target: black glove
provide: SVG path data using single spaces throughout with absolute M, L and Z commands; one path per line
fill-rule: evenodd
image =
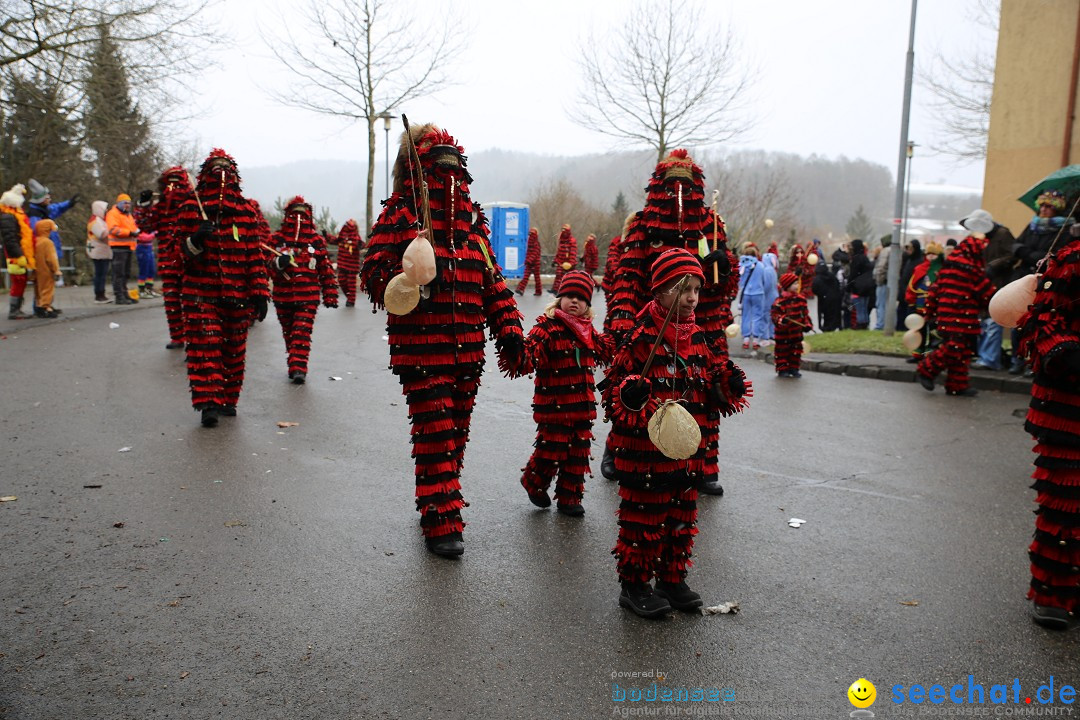
M 702 258 L 701 262 L 704 269 L 708 270 L 711 265 L 715 265 L 720 275 L 724 276 L 729 274 L 730 270 L 730 262 L 726 248 L 721 248 L 712 251 Z
M 627 382 L 622 388 L 620 392 L 620 397 L 623 404 L 627 409 L 634 410 L 641 409 L 646 403 L 651 394 L 651 381 L 647 378 L 643 378 L 639 387 L 636 381 Z
M 733 363 L 729 361 L 728 367 L 731 374 L 728 383 L 728 387 L 731 393 L 734 398 L 741 398 L 746 392 L 745 378 L 741 370 Z
M 291 256 L 283 254 L 275 257 L 274 262 L 275 267 L 279 270 L 283 270 L 288 267 L 291 263 Z
M 267 315 L 268 309 L 268 302 L 266 298 L 261 296 L 259 296 L 252 299 L 252 304 L 255 314 L 256 319 L 260 322 L 264 321 Z
M 76 193 L 71 196 L 68 202 L 69 202 L 69 206 L 74 206 L 78 203 L 80 199 L 80 193 Z
M 509 359 L 519 359 L 523 346 L 523 336 L 515 333 L 499 337 L 496 341 L 496 348 L 499 354 Z

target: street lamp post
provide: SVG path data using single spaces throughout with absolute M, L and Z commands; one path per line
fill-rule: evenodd
M 385 196 L 387 199 L 390 195 L 389 184 L 389 134 L 391 127 L 391 123 L 393 116 L 389 110 L 385 110 L 376 116 L 384 121 L 384 126 L 386 142 L 385 155 Z
M 908 223 L 910 200 L 911 168 L 914 149 L 917 144 L 909 140 L 907 144 L 907 149 L 906 154 L 907 160 L 906 183 L 904 199 L 901 240 L 905 239 L 908 235 Z

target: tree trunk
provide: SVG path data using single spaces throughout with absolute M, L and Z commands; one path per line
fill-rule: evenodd
M 370 113 L 367 121 L 368 149 L 368 155 L 366 188 L 365 239 L 370 237 L 371 229 L 376 219 L 373 215 L 373 195 L 374 169 L 376 148 L 375 129 L 375 115 Z

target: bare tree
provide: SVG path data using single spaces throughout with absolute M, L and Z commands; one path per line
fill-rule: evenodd
M 785 173 L 769 162 L 766 154 L 758 152 L 724 153 L 702 154 L 701 164 L 713 187 L 706 187 L 706 200 L 711 201 L 713 189 L 720 191 L 717 200 L 718 210 L 725 223 L 730 247 L 736 251 L 746 242 L 752 242 L 764 251 L 770 243 L 784 237 L 791 229 L 802 229 L 794 210 L 794 194 Z
M 554 254 L 562 224 L 570 224 L 574 235 L 578 240 L 579 254 L 584 248 L 584 240 L 590 232 L 599 236 L 610 223 L 609 213 L 588 203 L 574 186 L 564 178 L 545 181 L 534 188 L 528 200 L 530 211 L 530 224 L 538 229 L 542 249 L 545 254 Z
M 705 20 L 700 2 L 646 2 L 638 1 L 619 29 L 597 38 L 591 31 L 579 47 L 583 83 L 570 119 L 586 128 L 615 137 L 627 145 L 655 147 L 658 163 L 670 149 L 679 146 L 703 146 L 728 141 L 744 133 L 750 124 L 744 113 L 753 73 L 752 66 L 740 52 L 732 28 Z
M 91 55 L 103 34 L 107 34 L 123 49 L 133 89 L 163 117 L 169 117 L 167 110 L 179 104 L 177 88 L 209 63 L 207 50 L 214 35 L 199 21 L 217 0 L 191 0 L 187 3 L 164 0 L 0 0 L 0 69 L 8 78 L 15 72 L 24 77 L 37 76 L 66 91 L 65 104 L 74 109 L 82 100 L 80 93 Z
M 300 82 L 289 83 L 285 89 L 270 91 L 277 100 L 290 106 L 366 124 L 368 146 L 365 221 L 369 228 L 373 222 L 373 189 L 376 141 L 375 122 L 382 112 L 399 109 L 409 101 L 428 95 L 450 83 L 450 61 L 462 51 L 468 32 L 454 12 L 455 4 L 445 4 L 446 15 L 439 19 L 423 5 L 405 7 L 386 0 L 309 0 L 305 14 L 309 23 L 303 30 L 281 23 L 285 34 L 276 37 L 264 32 L 264 37 L 275 56 Z
M 928 67 L 919 69 L 919 81 L 930 90 L 935 99 L 931 104 L 940 120 L 941 139 L 931 145 L 933 150 L 953 157 L 962 163 L 986 159 L 991 101 L 995 74 L 996 44 L 987 49 L 981 49 L 968 56 L 950 59 L 940 52 L 935 54 Z M 1000 17 L 1000 0 L 978 0 L 971 17 L 972 24 L 997 37 Z

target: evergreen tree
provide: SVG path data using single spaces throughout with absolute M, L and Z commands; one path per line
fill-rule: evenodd
M 103 30 L 91 56 L 85 81 L 85 107 L 84 124 L 87 148 L 95 155 L 99 189 L 107 198 L 121 192 L 136 195 L 140 189 L 152 187 L 161 170 L 160 152 L 152 138 L 151 125 L 131 96 L 129 79 L 122 52 L 107 30 Z
M 860 239 L 867 240 L 874 234 L 873 223 L 867 215 L 862 205 L 860 204 L 854 214 L 848 221 L 845 227 L 846 232 L 851 239 Z
M 6 98 L 0 120 L 2 135 L 0 142 L 0 183 L 5 190 L 16 183 L 26 183 L 32 176 L 58 193 L 65 196 L 88 189 L 89 172 L 78 146 L 79 127 L 63 105 L 57 87 L 41 76 L 26 78 L 14 73 L 9 73 L 3 94 Z

